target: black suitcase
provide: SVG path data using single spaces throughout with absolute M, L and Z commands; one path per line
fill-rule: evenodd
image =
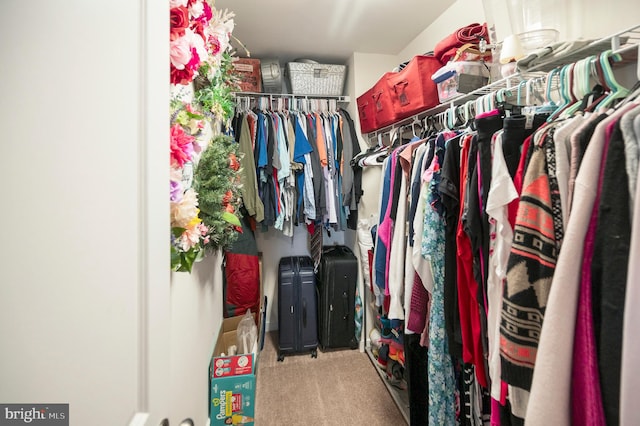
M 342 246 L 324 246 L 318 273 L 319 303 L 319 339 L 321 348 L 348 348 L 355 349 L 358 345 L 358 340 L 355 335 L 355 296 L 358 274 L 358 266 L 356 257 L 348 247 Z
M 278 291 L 278 320 L 279 334 L 278 361 L 283 361 L 286 353 L 298 353 L 311 351 L 312 357 L 317 357 L 317 292 L 312 258 L 306 256 L 283 257 L 279 264 Z

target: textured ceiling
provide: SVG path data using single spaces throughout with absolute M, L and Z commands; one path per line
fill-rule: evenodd
M 215 5 L 217 9 L 227 9 L 236 13 L 234 36 L 244 43 L 254 58 L 279 58 L 283 62 L 298 58 L 307 58 L 326 63 L 345 63 L 354 51 L 366 53 L 397 54 L 456 0 L 430 1 L 426 0 L 221 0 L 216 0 Z M 244 49 L 238 48 L 238 56 L 246 56 Z

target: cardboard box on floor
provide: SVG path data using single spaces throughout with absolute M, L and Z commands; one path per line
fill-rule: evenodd
M 258 364 L 258 357 L 265 325 L 262 320 L 264 314 L 265 306 L 261 278 L 260 289 L 260 312 L 254 313 L 253 317 L 258 329 L 258 353 L 238 354 L 231 356 L 221 356 L 228 353 L 228 348 L 233 345 L 237 345 L 237 328 L 243 316 L 224 318 L 218 336 L 209 368 L 210 392 L 209 402 L 210 406 L 210 425 L 254 425 L 255 409 L 256 376 Z M 260 259 L 260 268 L 262 271 L 262 264 Z

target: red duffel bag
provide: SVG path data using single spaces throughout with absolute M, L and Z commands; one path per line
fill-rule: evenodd
M 410 116 L 435 106 L 439 103 L 437 88 L 431 77 L 441 66 L 441 64 L 438 59 L 431 55 L 418 55 L 413 58 L 404 69 L 397 73 L 386 73 L 388 90 L 395 114 L 395 120 L 399 120 Z

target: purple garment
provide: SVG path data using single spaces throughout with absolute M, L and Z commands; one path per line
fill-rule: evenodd
M 605 162 L 611 135 L 615 126 L 615 121 L 608 125 L 606 129 L 597 192 L 587 233 L 585 238 L 577 316 L 573 355 L 571 393 L 571 403 L 572 423 L 587 426 L 606 426 L 600 383 L 592 307 L 591 264 L 593 256 L 600 198 Z
M 428 311 L 427 309 L 429 301 L 429 293 L 425 288 L 420 278 L 419 274 L 415 271 L 410 304 L 409 317 L 407 323 L 407 329 L 417 334 L 421 333 L 425 328 L 428 318 Z

